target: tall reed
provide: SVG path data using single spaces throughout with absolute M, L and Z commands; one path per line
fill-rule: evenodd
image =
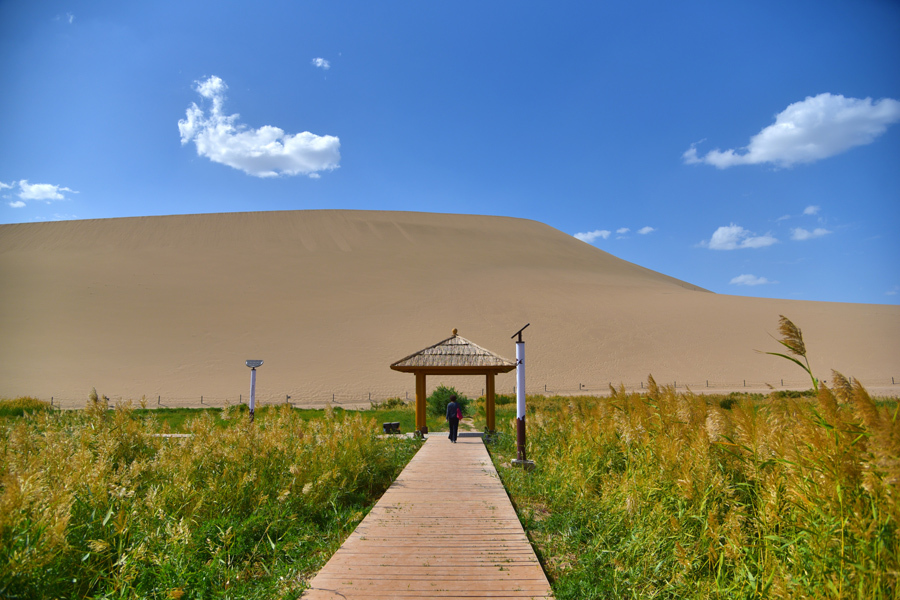
M 538 468 L 529 474 L 504 462 L 515 455 L 513 422 L 499 423 L 504 431 L 494 449 L 495 462 L 551 577 L 557 598 L 697 597 L 702 598 L 897 598 L 900 593 L 900 424 L 896 407 L 876 406 L 859 382 L 833 373 L 832 389 L 820 382 L 816 400 L 771 397 L 761 403 L 742 398 L 732 404 L 656 385 L 651 377 L 646 395 L 616 390 L 610 398 L 529 398 L 528 433 L 529 454 Z
M 159 437 L 163 430 L 152 417 L 136 417 L 126 405 L 107 412 L 102 403 L 91 402 L 84 411 L 39 414 L 0 425 L 0 598 L 115 597 L 127 598 L 294 597 L 303 589 L 306 578 L 320 567 L 383 492 L 418 447 L 412 440 L 378 440 L 374 421 L 357 417 L 304 421 L 286 406 L 254 426 L 242 420 L 229 428 L 217 427 L 208 413 L 184 426 L 191 437 Z M 236 411 L 226 411 L 224 417 L 237 418 Z

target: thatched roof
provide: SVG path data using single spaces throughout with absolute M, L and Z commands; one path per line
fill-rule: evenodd
M 390 368 L 398 371 L 409 372 L 423 371 L 432 373 L 451 372 L 474 372 L 478 373 L 495 372 L 501 373 L 513 370 L 516 366 L 515 362 L 502 357 L 458 335 L 454 328 L 453 336 L 393 363 Z

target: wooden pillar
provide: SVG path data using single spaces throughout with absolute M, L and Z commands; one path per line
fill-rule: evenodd
M 495 374 L 491 372 L 486 375 L 486 397 L 485 401 L 486 415 L 486 427 L 489 432 L 494 432 L 496 428 L 495 425 Z
M 416 430 L 423 434 L 428 433 L 426 422 L 426 377 L 424 373 L 416 371 Z

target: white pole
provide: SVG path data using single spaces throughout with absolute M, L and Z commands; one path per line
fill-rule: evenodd
M 251 384 L 250 391 L 249 410 L 249 418 L 252 423 L 254 419 L 255 405 L 255 396 L 256 374 L 256 368 L 251 368 Z
M 516 343 L 516 354 L 517 366 L 516 371 L 517 387 L 516 391 L 517 395 L 517 419 L 524 419 L 525 415 L 526 389 L 525 391 L 525 343 L 520 341 Z
M 525 345 L 523 341 L 516 341 L 516 359 L 517 363 L 516 372 L 517 386 L 516 384 L 517 404 L 517 413 L 516 417 L 517 431 L 517 459 L 522 461 L 526 460 L 525 443 L 525 426 L 526 404 L 525 373 Z
M 516 436 L 517 458 L 512 463 L 518 466 L 522 466 L 527 470 L 534 469 L 534 462 L 526 459 L 526 429 L 525 425 L 526 407 L 525 362 L 525 351 L 522 333 L 530 324 L 530 323 L 512 335 L 512 339 L 516 339 L 516 372 L 517 382 L 516 389 L 517 403 Z

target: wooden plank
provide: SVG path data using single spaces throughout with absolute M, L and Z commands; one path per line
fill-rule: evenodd
M 525 534 L 480 438 L 460 438 L 455 445 L 443 436 L 431 436 L 377 504 L 316 576 L 302 597 L 307 600 L 364 600 L 433 598 L 471 600 L 482 598 L 552 598 L 550 586 Z

